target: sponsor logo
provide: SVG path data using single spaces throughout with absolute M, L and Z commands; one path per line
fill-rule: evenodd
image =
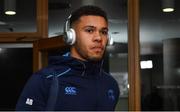
M 77 95 L 77 88 L 75 87 L 65 87 L 65 89 L 64 90 L 66 95 Z
M 27 98 L 26 103 L 28 105 L 33 105 L 33 99 Z

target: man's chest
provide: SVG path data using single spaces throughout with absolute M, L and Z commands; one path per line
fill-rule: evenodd
M 90 79 L 92 80 L 88 80 L 64 81 L 60 82 L 59 89 L 58 97 L 56 105 L 56 108 L 58 108 L 61 110 L 96 110 L 97 107 L 101 105 L 103 106 L 106 105 L 111 105 L 114 97 L 113 91 L 106 86 L 107 85 L 102 85 L 98 80 L 94 80 Z

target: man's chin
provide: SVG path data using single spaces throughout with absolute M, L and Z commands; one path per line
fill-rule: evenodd
M 93 56 L 88 58 L 90 59 L 88 60 L 93 61 L 100 61 L 102 58 L 102 56 Z

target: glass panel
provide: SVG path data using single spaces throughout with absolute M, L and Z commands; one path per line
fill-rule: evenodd
M 121 91 L 118 105 L 117 106 L 116 110 L 128 110 L 128 83 L 127 56 L 128 58 L 127 44 L 128 40 L 127 39 L 127 0 L 67 0 L 60 0 L 62 1 L 56 0 L 49 0 L 49 37 L 57 36 L 64 33 L 63 29 L 65 22 L 66 18 L 69 16 L 72 11 L 73 10 L 83 5 L 92 4 L 92 5 L 96 5 L 102 8 L 107 12 L 110 30 L 109 32 L 114 41 L 114 43 L 112 46 L 108 46 L 107 48 L 107 52 L 105 56 L 105 60 L 104 67 L 107 71 L 111 73 L 114 78 L 118 81 L 120 90 Z
M 141 90 L 142 97 L 141 95 L 142 103 L 142 110 L 154 110 L 159 111 L 168 110 L 173 110 L 180 111 L 180 94 L 179 96 L 180 88 L 180 82 L 179 84 L 180 74 L 179 70 L 180 66 L 179 59 L 180 43 L 180 33 L 179 31 L 180 27 L 180 23 L 179 19 L 180 15 L 180 0 L 141 0 L 140 15 L 141 13 L 140 20 L 140 33 L 141 55 L 141 84 L 142 92 Z M 166 6 L 165 5 L 174 7 L 174 12 L 163 12 L 162 8 Z
M 0 74 L 0 88 L 1 92 L 0 99 L 0 110 L 3 111 L 14 111 L 17 101 L 25 84 L 32 73 L 32 61 L 33 63 L 32 54 L 33 54 L 32 45 L 22 44 L 0 44 L 0 69 L 1 67 Z
M 3 32 L 36 32 L 36 0 L 0 0 L 0 33 Z M 5 9 L 12 9 L 16 11 L 16 14 L 14 15 L 6 15 L 5 13 Z

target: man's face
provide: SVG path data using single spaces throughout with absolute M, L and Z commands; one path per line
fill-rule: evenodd
M 88 16 L 82 16 L 78 21 L 73 24 L 73 27 L 76 33 L 76 41 L 74 45 L 72 46 L 71 51 L 71 56 L 77 58 L 81 60 L 88 60 L 95 61 L 100 60 L 103 56 L 106 46 L 108 39 L 108 24 L 104 18 L 100 16 L 96 16 L 90 15 Z

